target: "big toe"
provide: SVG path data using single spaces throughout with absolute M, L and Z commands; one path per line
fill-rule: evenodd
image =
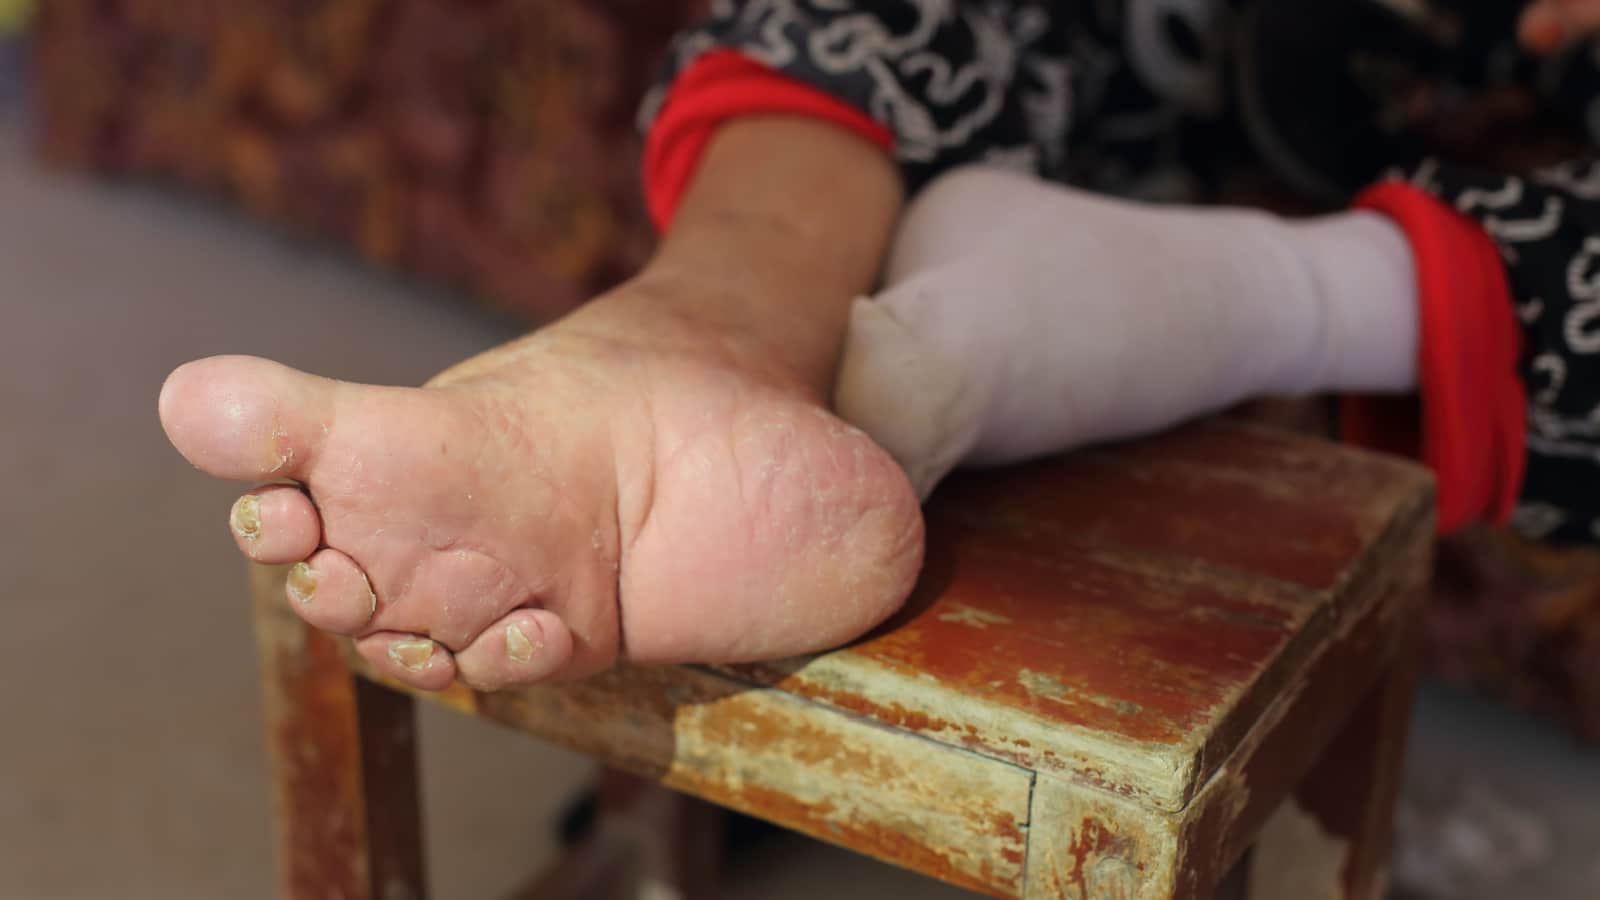
M 261 358 L 220 355 L 182 365 L 169 376 L 160 392 L 159 411 L 163 427 L 176 449 L 194 465 L 212 475 L 233 480 L 260 480 L 283 477 L 293 478 L 306 469 L 324 432 L 339 382 L 304 373 Z

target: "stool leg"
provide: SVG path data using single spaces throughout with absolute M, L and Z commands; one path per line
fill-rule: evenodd
M 426 894 L 422 846 L 413 702 L 409 697 L 353 676 L 345 665 L 336 639 L 303 624 L 285 606 L 282 568 L 256 566 L 252 572 L 254 614 L 265 693 L 268 739 L 273 773 L 280 894 L 286 900 L 422 900 Z
M 1415 656 L 1406 645 L 1293 793 L 1268 822 L 1250 856 L 1250 900 L 1274 900 L 1312 896 L 1364 900 L 1379 900 L 1386 891 L 1395 806 L 1402 774 L 1405 740 L 1416 682 Z

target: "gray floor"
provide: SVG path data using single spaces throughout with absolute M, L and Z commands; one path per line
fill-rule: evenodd
M 242 572 L 222 524 L 236 489 L 201 477 L 168 448 L 155 421 L 155 396 L 164 373 L 187 358 L 217 353 L 254 353 L 334 376 L 407 384 L 513 333 L 508 324 L 198 203 L 39 172 L 26 160 L 14 121 L 0 115 L 0 500 L 5 532 L 0 548 L 0 672 L 0 899 L 269 898 L 272 868 L 253 652 L 244 606 Z M 1480 786 L 1538 832 L 1526 866 L 1476 881 L 1456 897 L 1600 897 L 1600 760 L 1549 728 L 1448 691 L 1429 689 L 1421 698 L 1411 780 L 1443 796 L 1465 780 Z M 581 759 L 432 711 L 424 719 L 426 798 L 432 824 L 432 868 L 441 898 L 498 896 L 551 852 L 550 817 L 586 776 Z M 735 897 L 961 896 L 849 855 L 795 840 L 767 848 L 737 866 Z

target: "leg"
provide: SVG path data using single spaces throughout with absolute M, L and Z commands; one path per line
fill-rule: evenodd
M 255 620 L 266 695 L 269 740 L 274 777 L 281 896 L 290 900 L 400 900 L 421 900 L 425 893 L 412 699 L 349 674 L 334 638 L 304 624 L 285 607 L 283 569 L 256 566 L 252 572 Z
M 670 790 L 650 780 L 608 769 L 601 775 L 594 820 L 582 831 L 577 842 L 554 868 L 516 894 L 515 900 L 633 900 L 655 897 L 675 897 L 684 900 L 707 900 L 715 896 L 723 812 L 713 805 Z
M 1404 649 L 1289 798 L 1267 824 L 1250 857 L 1250 896 L 1255 900 L 1304 896 L 1337 897 L 1346 900 L 1379 900 L 1386 888 L 1395 804 L 1401 777 L 1405 740 L 1416 677 L 1415 656 Z

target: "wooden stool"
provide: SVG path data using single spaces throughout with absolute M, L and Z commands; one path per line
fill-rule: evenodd
M 625 668 L 576 684 L 483 695 L 460 687 L 423 697 L 563 745 L 673 789 L 979 892 L 1026 898 L 1207 898 L 1254 844 L 1248 872 L 1258 896 L 1288 871 L 1294 897 L 1379 898 L 1414 671 L 1410 644 L 1429 566 L 1433 528 L 1430 479 L 1422 470 L 1320 441 L 1242 424 L 1208 423 L 1145 442 L 951 480 L 929 506 L 927 569 L 907 609 L 864 641 L 814 658 L 756 665 Z M 343 643 L 303 626 L 283 603 L 282 569 L 257 568 L 254 585 L 276 777 L 283 896 L 296 899 L 399 900 L 424 897 L 411 695 L 368 671 Z M 549 886 L 561 897 L 631 895 L 650 873 L 692 898 L 704 896 L 715 827 L 695 820 L 695 804 L 671 802 L 619 777 L 602 793 L 602 809 L 643 808 L 657 829 L 606 818 Z

